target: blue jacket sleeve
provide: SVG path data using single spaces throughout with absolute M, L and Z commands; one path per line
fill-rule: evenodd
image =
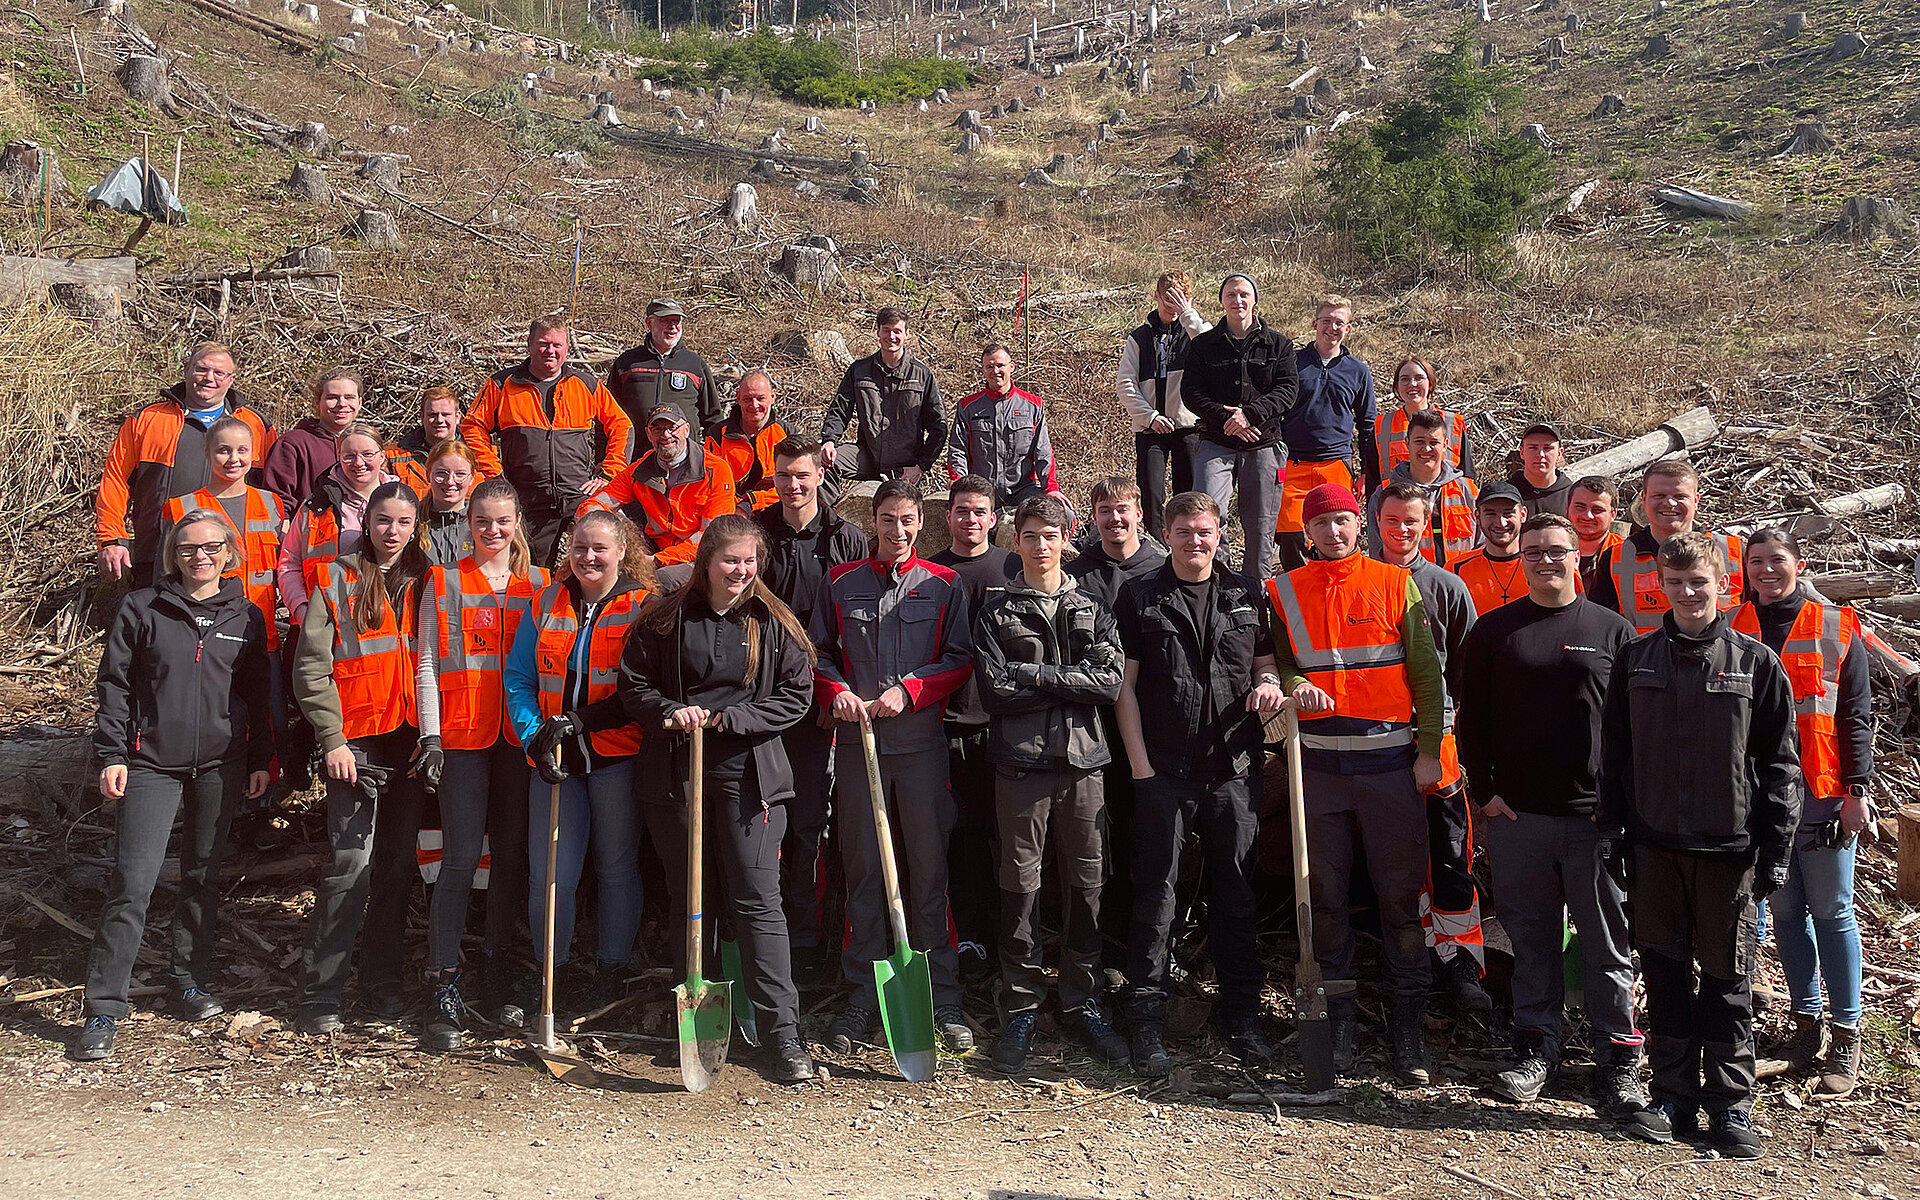
M 543 721 L 538 702 L 539 685 L 536 652 L 538 633 L 531 622 L 521 621 L 503 671 L 503 681 L 508 717 L 523 746 L 529 743 Z

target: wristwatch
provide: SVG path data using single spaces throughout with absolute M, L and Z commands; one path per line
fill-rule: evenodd
M 1869 785 L 1861 783 L 1856 783 L 1848 786 L 1847 791 L 1850 797 L 1856 799 L 1868 799 L 1871 794 Z

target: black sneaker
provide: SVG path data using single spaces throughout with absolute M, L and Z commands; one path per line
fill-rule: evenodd
M 934 1018 L 935 1030 L 950 1052 L 958 1054 L 966 1053 L 974 1048 L 975 1040 L 970 1026 L 966 1023 L 962 1009 L 956 1005 L 936 1007 Z
M 1256 1018 L 1245 1017 L 1229 1022 L 1224 1031 L 1230 1051 L 1244 1065 L 1250 1067 L 1263 1067 L 1271 1063 L 1276 1055 L 1275 1049 L 1262 1033 Z
M 302 1009 L 296 1019 L 295 1029 L 298 1033 L 311 1036 L 329 1036 L 341 1032 L 345 1026 L 338 1011 L 330 1008 L 322 1009 Z
M 181 1017 L 184 1021 L 195 1022 L 220 1015 L 225 1011 L 223 1004 L 204 989 L 197 987 L 189 987 L 180 994 L 178 1005 Z
M 486 957 L 483 961 L 476 996 L 469 1008 L 470 1013 L 476 1012 L 484 1019 L 509 1028 L 519 1028 L 525 1026 L 528 1010 L 523 1004 L 525 985 L 517 982 L 508 958 L 504 953 Z
M 775 1082 L 783 1084 L 798 1084 L 817 1078 L 816 1065 L 800 1038 L 788 1038 L 772 1049 L 772 1076 Z
M 1593 1104 L 1602 1115 L 1618 1119 L 1646 1107 L 1647 1097 L 1639 1078 L 1639 1053 L 1636 1047 L 1614 1045 L 1605 1064 L 1597 1064 L 1593 1077 Z
M 831 1024 L 827 1044 L 834 1053 L 843 1055 L 852 1053 L 856 1045 L 868 1042 L 878 1012 L 850 1000 Z
M 1014 1074 L 1022 1069 L 1035 1041 L 1039 1014 L 1036 1009 L 1026 1009 L 1011 1015 L 1002 1034 L 992 1047 L 990 1059 L 993 1069 L 1004 1074 Z
M 1537 1098 L 1550 1078 L 1556 1073 L 1558 1065 L 1546 1052 L 1543 1044 L 1537 1037 L 1516 1043 L 1516 1060 L 1513 1066 L 1497 1074 L 1487 1087 L 1491 1093 L 1516 1103 L 1529 1103 Z
M 1482 985 L 1478 964 L 1471 954 L 1457 947 L 1452 957 L 1445 961 L 1442 969 L 1444 989 L 1455 1013 L 1461 1016 L 1487 1017 L 1493 1013 L 1493 1001 Z
M 115 1018 L 100 1014 L 87 1017 L 80 1031 L 68 1047 L 68 1055 L 73 1061 L 90 1062 L 108 1059 L 113 1053 L 117 1031 L 117 1022 Z
M 1114 1028 L 1097 1001 L 1089 998 L 1076 1013 L 1065 1014 L 1063 1028 L 1090 1051 L 1094 1057 L 1108 1067 L 1127 1066 L 1130 1057 L 1127 1042 Z
M 1710 1123 L 1710 1135 L 1712 1143 L 1724 1157 L 1732 1159 L 1756 1159 L 1764 1155 L 1760 1136 L 1753 1127 L 1750 1114 L 1743 1109 L 1731 1109 L 1712 1115 Z
M 1171 1061 L 1164 1044 L 1163 1028 L 1160 1024 L 1143 1023 L 1136 1026 L 1132 1039 L 1131 1062 L 1134 1073 L 1149 1078 L 1164 1078 L 1171 1073 Z
M 1329 1015 L 1333 1048 L 1333 1065 L 1338 1074 L 1350 1074 L 1356 1061 L 1355 1047 L 1356 1015 L 1351 1012 L 1334 1012 Z
M 449 968 L 432 974 L 433 994 L 421 1041 L 422 1050 L 434 1053 L 446 1053 L 459 1049 L 462 1044 L 466 1010 L 460 987 L 460 972 L 458 968 Z

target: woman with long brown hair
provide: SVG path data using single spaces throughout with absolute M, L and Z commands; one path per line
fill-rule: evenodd
M 813 649 L 799 621 L 757 576 L 767 543 L 757 523 L 730 513 L 713 520 L 702 536 L 688 584 L 648 605 L 641 615 L 641 630 L 629 639 L 621 668 L 621 696 L 627 712 L 647 734 L 641 748 L 637 792 L 650 834 L 666 867 L 677 921 L 686 916 L 687 864 L 676 849 L 685 844 L 689 762 L 687 731 L 705 728 L 707 827 L 719 832 L 719 858 L 735 932 L 740 942 L 747 994 L 770 1051 L 769 1069 L 777 1082 L 796 1083 L 814 1077 L 814 1065 L 801 1038 L 779 874 L 779 852 L 786 828 L 785 803 L 795 792 L 781 735 L 811 712 Z M 666 722 L 678 732 L 659 733 Z
M 1370 493 L 1390 476 L 1394 467 L 1410 458 L 1407 443 L 1408 418 L 1412 413 L 1435 407 L 1439 381 L 1434 365 L 1424 357 L 1409 355 L 1396 364 L 1391 384 L 1396 406 L 1382 408 L 1375 418 L 1373 433 L 1379 478 L 1366 480 Z M 1439 412 L 1446 422 L 1448 462 L 1470 478 L 1475 474 L 1464 416 L 1443 411 Z

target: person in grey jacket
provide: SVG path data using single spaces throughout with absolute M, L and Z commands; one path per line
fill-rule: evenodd
M 840 478 L 864 480 L 900 479 L 915 486 L 940 460 L 946 448 L 947 424 L 941 392 L 929 366 L 906 351 L 907 317 L 901 310 L 888 306 L 877 311 L 875 321 L 878 352 L 851 363 L 822 416 L 821 439 L 825 461 Z M 858 424 L 856 445 L 843 448 L 841 444 L 852 424 Z
M 975 668 L 983 705 L 990 716 L 987 758 L 995 767 L 1001 901 L 1000 959 L 1010 1016 L 992 1054 L 994 1068 L 1010 1073 L 1021 1069 L 1032 1046 L 1046 990 L 1036 912 L 1048 841 L 1060 866 L 1065 909 L 1059 970 L 1061 1025 L 1109 1065 L 1126 1064 L 1129 1050 L 1098 1004 L 1100 895 L 1105 867 L 1105 820 L 1101 768 L 1111 760 L 1100 709 L 1118 699 L 1122 675 L 1118 627 L 1110 611 L 1063 573 L 1060 558 L 1073 522 L 1070 510 L 1054 497 L 1041 496 L 1020 503 L 1014 524 L 1023 573 L 989 597 L 974 623 Z
M 948 447 L 948 468 L 950 481 L 976 474 L 992 483 L 995 508 L 1003 515 L 1029 497 L 1060 492 L 1055 479 L 1055 463 L 1043 400 L 1039 397 L 1014 386 L 1014 359 L 1009 347 L 991 342 L 981 353 L 982 388 L 957 401 Z

